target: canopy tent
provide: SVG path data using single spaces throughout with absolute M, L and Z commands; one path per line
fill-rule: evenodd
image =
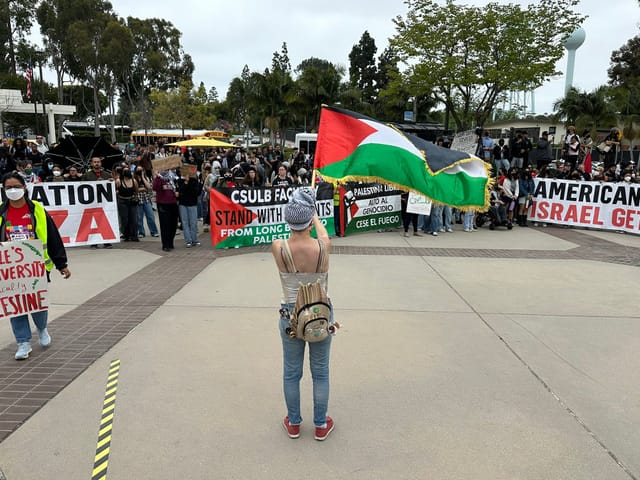
M 167 144 L 167 146 L 192 147 L 208 147 L 237 148 L 235 145 L 218 140 L 213 138 L 205 137 L 199 137 Z
M 120 150 L 112 146 L 102 137 L 69 135 L 52 149 L 47 152 L 46 156 L 62 166 L 67 167 L 73 165 L 84 170 L 88 168 L 92 157 L 98 157 L 102 159 L 102 166 L 106 169 L 111 170 L 114 165 L 124 159 L 123 154 Z

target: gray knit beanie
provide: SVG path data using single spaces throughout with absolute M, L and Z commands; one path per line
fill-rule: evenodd
M 284 218 L 292 230 L 300 231 L 305 229 L 311 225 L 313 217 L 316 212 L 315 199 L 315 191 L 307 187 L 302 187 L 293 191 L 288 203 L 285 207 Z

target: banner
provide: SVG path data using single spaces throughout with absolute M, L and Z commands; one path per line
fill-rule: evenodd
M 48 309 L 48 296 L 47 277 L 41 240 L 23 240 L 17 241 L 0 243 L 0 318 L 11 317 Z
M 430 215 L 432 204 L 425 196 L 416 194 L 410 191 L 408 197 L 407 209 L 407 213 L 413 213 L 421 215 Z
M 28 185 L 29 198 L 41 203 L 57 225 L 65 247 L 119 242 L 119 228 L 118 211 L 115 185 L 114 181 L 101 181 L 93 182 L 48 182 Z M 7 202 L 6 196 L 2 190 L 2 201 Z
M 545 179 L 534 179 L 535 187 L 535 192 L 529 215 L 530 220 L 542 222 L 609 230 L 623 231 L 631 233 L 640 233 L 640 185 L 627 183 L 580 182 L 567 180 Z
M 345 190 L 343 198 L 341 194 L 341 212 L 342 224 L 347 226 L 343 229 L 343 234 L 348 234 L 366 231 L 393 228 L 400 226 L 402 221 L 401 208 L 401 196 L 403 192 L 389 185 L 377 183 L 354 183 L 348 182 L 341 187 Z
M 237 188 L 218 188 L 210 190 L 211 230 L 212 245 L 216 248 L 231 248 L 269 244 L 276 239 L 287 239 L 290 235 L 290 230 L 284 219 L 284 207 L 288 201 L 291 193 L 297 187 L 266 187 L 253 189 Z M 333 185 L 324 182 L 317 185 L 316 190 L 316 209 L 320 219 L 330 235 L 335 235 L 333 211 Z

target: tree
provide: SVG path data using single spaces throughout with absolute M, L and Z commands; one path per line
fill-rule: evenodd
M 605 86 L 601 86 L 591 92 L 583 92 L 572 87 L 565 97 L 555 102 L 553 106 L 556 111 L 558 116 L 565 119 L 567 125 L 575 125 L 579 131 L 586 129 L 594 129 L 599 127 L 608 128 L 617 123 L 617 117 L 614 105 L 611 99 L 611 90 Z
M 35 13 L 35 8 L 36 0 L 3 0 L 0 4 L 0 62 L 3 72 L 7 70 L 14 74 L 17 74 L 17 66 L 20 60 L 28 61 L 28 58 L 19 58 L 16 52 L 24 51 L 29 45 L 27 38 L 31 30 Z
M 142 126 L 146 128 L 150 126 L 150 120 L 148 114 L 147 98 L 153 88 L 166 90 L 179 87 L 184 80 L 191 82 L 194 67 L 191 57 L 184 53 L 180 42 L 181 32 L 168 20 L 154 18 L 148 19 L 140 19 L 133 17 L 128 17 L 126 22 L 130 30 L 136 47 L 132 61 L 120 79 L 120 88 L 121 96 L 127 99 L 132 110 L 136 110 L 140 112 Z
M 615 90 L 615 98 L 617 99 L 620 112 L 626 115 L 640 114 L 640 34 L 631 39 L 619 49 L 613 52 L 611 56 L 611 65 L 608 71 L 609 83 Z
M 434 0 L 407 0 L 409 10 L 405 18 L 398 16 L 394 21 L 397 33 L 391 40 L 391 45 L 397 48 L 399 56 L 406 64 L 405 78 L 411 89 L 431 90 L 435 99 L 444 105 L 451 114 L 459 130 L 469 129 L 473 124 L 484 125 L 503 92 L 531 90 L 540 86 L 556 72 L 555 64 L 563 55 L 562 41 L 585 19 L 574 9 L 579 0 L 542 0 L 525 8 L 512 4 L 489 3 L 480 7 L 459 5 L 449 0 L 442 6 Z M 560 17 L 549 13 L 563 11 Z
M 350 64 L 349 73 L 350 83 L 352 87 L 357 87 L 361 92 L 361 101 L 369 104 L 373 104 L 377 93 L 376 82 L 378 74 L 375 61 L 375 55 L 377 51 L 375 41 L 370 35 L 368 31 L 365 31 L 362 36 L 358 44 L 354 45 L 349 55 Z
M 341 78 L 344 74 L 344 68 L 336 65 L 326 60 L 312 57 L 302 61 L 296 68 L 295 72 L 299 74 L 296 80 L 296 91 L 305 107 L 306 113 L 312 117 L 311 126 L 314 129 L 318 124 L 321 104 L 334 102 L 338 99 Z

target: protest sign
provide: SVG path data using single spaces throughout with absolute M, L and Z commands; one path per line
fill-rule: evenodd
M 12 317 L 38 311 L 42 311 L 48 309 L 47 284 L 47 277 L 41 240 L 21 240 L 16 241 L 0 243 L 0 318 Z
M 407 213 L 413 213 L 421 215 L 430 215 L 432 204 L 425 196 L 417 194 L 413 192 L 409 192 L 408 198 L 407 209 Z
M 530 220 L 542 222 L 609 230 L 615 230 L 633 233 L 640 233 L 640 185 L 625 183 L 613 183 L 591 182 L 549 179 L 534 179 L 535 189 L 529 216 Z
M 401 223 L 401 191 L 389 185 L 377 183 L 347 183 L 341 187 L 346 191 L 341 197 L 340 206 L 341 221 L 343 234 L 348 234 L 366 231 L 399 227 Z
M 456 134 L 453 140 L 450 148 L 453 150 L 460 151 L 464 152 L 470 155 L 476 155 L 477 151 L 479 137 L 476 134 L 474 130 L 468 130 Z
M 272 243 L 276 239 L 284 239 L 290 237 L 290 230 L 284 219 L 284 207 L 288 201 L 291 193 L 297 187 L 266 187 L 253 189 L 235 188 L 218 188 L 210 190 L 211 230 L 212 245 L 217 248 L 252 246 Z M 330 235 L 335 234 L 333 216 L 333 185 L 326 183 L 319 183 L 316 188 L 316 212 Z
M 49 182 L 27 185 L 29 199 L 40 202 L 55 222 L 66 247 L 119 242 L 119 226 L 117 200 L 114 182 L 109 181 L 85 182 Z M 6 196 L 2 190 L 2 201 L 6 202 Z
M 197 171 L 197 165 L 188 164 L 184 164 L 180 167 L 181 171 L 181 177 L 184 177 L 195 176 Z
M 181 167 L 182 163 L 182 155 L 172 155 L 167 157 L 161 158 L 156 158 L 152 160 L 152 167 L 154 172 L 159 172 L 167 170 L 175 169 Z

